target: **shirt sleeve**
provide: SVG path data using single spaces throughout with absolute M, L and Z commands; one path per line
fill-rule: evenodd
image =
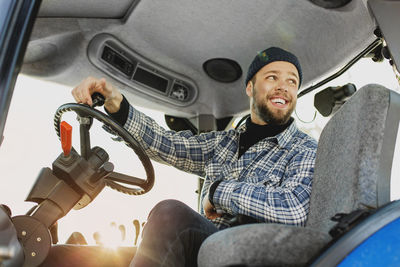
M 116 112 L 114 113 L 110 113 L 105 107 L 104 109 L 107 113 L 110 116 L 119 124 L 122 126 L 126 123 L 128 117 L 129 111 L 129 103 L 123 94 L 123 99 L 120 105 L 120 109 Z
M 149 157 L 154 160 L 166 164 L 171 165 L 183 171 L 192 173 L 204 177 L 205 175 L 204 169 L 207 162 L 212 157 L 219 134 L 219 132 L 209 132 L 194 136 L 190 130 L 178 132 L 166 130 L 160 126 L 152 119 L 134 108 L 130 104 L 128 117 L 124 127 L 139 143 Z
M 315 151 L 311 150 L 307 150 L 297 154 L 290 160 L 284 176 L 282 184 L 278 186 L 272 186 L 267 183 L 252 183 L 240 182 L 236 180 L 224 180 L 217 187 L 213 196 L 213 201 L 216 209 L 221 209 L 228 213 L 235 215 L 241 214 L 253 217 L 259 221 L 273 223 L 280 223 L 299 226 L 304 226 L 308 215 L 313 173 L 314 173 Z M 267 179 L 259 179 L 264 181 Z

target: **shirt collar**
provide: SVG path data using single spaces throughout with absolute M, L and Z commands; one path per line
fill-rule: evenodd
M 288 148 L 291 143 L 292 143 L 293 139 L 293 138 L 298 130 L 298 129 L 294 120 L 293 120 L 291 124 L 282 132 L 278 134 L 275 136 L 266 138 L 266 140 L 272 140 L 276 141 L 278 145 L 282 148 Z M 246 124 L 242 124 L 238 129 L 238 133 L 242 133 L 247 130 L 246 129 Z

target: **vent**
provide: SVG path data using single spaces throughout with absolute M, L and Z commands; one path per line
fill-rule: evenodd
M 88 47 L 88 53 L 91 63 L 112 77 L 128 86 L 131 90 L 139 91 L 155 98 L 180 106 L 186 106 L 194 102 L 197 96 L 198 92 L 194 82 L 184 76 L 169 70 L 145 58 L 139 54 L 133 51 L 111 35 L 107 34 L 100 34 L 93 38 Z

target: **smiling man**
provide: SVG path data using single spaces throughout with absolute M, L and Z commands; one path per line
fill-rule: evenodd
M 247 83 L 246 92 L 250 98 L 251 104 L 251 118 L 252 122 L 260 125 L 271 124 L 275 124 L 279 125 L 284 124 L 288 121 L 296 105 L 297 99 L 297 93 L 299 85 L 301 72 L 299 74 L 300 66 L 296 58 L 290 58 L 290 54 L 287 55 L 289 61 L 279 61 L 280 58 L 267 58 L 267 52 L 273 55 L 279 54 L 279 52 L 284 53 L 278 48 L 270 48 L 255 58 L 247 76 L 247 80 L 251 78 Z M 259 66 L 263 66 L 262 68 L 258 70 Z M 263 65 L 269 62 L 269 64 Z M 257 72 L 253 74 L 256 70 Z
M 196 266 L 198 251 L 203 241 L 210 235 L 225 228 L 247 223 L 277 223 L 304 226 L 308 215 L 316 148 L 316 141 L 298 130 L 291 115 L 296 105 L 298 90 L 302 80 L 301 67 L 296 56 L 280 48 L 271 47 L 258 54 L 251 63 L 245 82 L 250 102 L 251 116 L 239 130 L 217 131 L 195 135 L 188 131 L 180 132 L 168 131 L 159 126 L 155 121 L 133 108 L 117 89 L 103 79 L 87 78 L 71 92 L 78 103 L 92 104 L 91 96 L 95 91 L 105 96 L 105 109 L 111 116 L 128 130 L 152 159 L 204 177 L 204 186 L 202 192 L 202 207 L 200 214 L 180 202 L 173 200 L 165 200 L 155 206 L 150 213 L 144 230 L 141 244 L 130 266 Z

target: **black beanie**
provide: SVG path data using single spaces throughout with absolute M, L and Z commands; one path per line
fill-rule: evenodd
M 285 61 L 293 64 L 297 68 L 299 75 L 299 88 L 302 81 L 302 72 L 300 64 L 296 56 L 289 52 L 277 47 L 271 47 L 263 51 L 258 53 L 254 59 L 249 67 L 247 75 L 245 82 L 246 87 L 248 83 L 258 71 L 266 65 L 273 62 L 278 61 Z

